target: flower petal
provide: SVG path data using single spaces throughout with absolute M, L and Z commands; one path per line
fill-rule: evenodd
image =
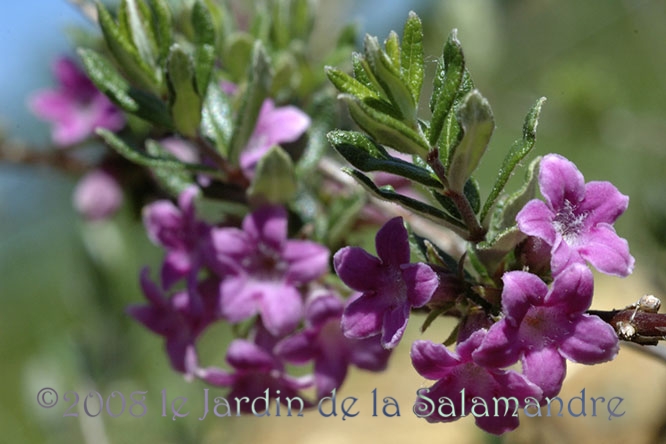
M 377 372 L 385 369 L 392 351 L 382 347 L 379 335 L 368 338 L 359 340 L 351 340 L 347 339 L 349 350 L 349 361 L 357 367 L 365 370 Z
M 585 185 L 585 196 L 578 207 L 578 211 L 587 215 L 585 222 L 591 226 L 601 223 L 613 224 L 620 215 L 627 209 L 629 201 L 629 197 L 621 193 L 612 183 L 604 181 L 603 182 L 591 181 Z
M 378 256 L 384 264 L 399 265 L 409 263 L 410 259 L 410 252 L 408 234 L 403 222 L 402 217 L 397 217 L 386 222 L 380 230 L 376 233 L 375 243 Z
M 377 283 L 380 281 L 383 270 L 380 260 L 358 247 L 344 247 L 337 252 L 334 256 L 333 261 L 335 271 L 342 281 L 349 287 L 354 290 L 362 292 L 372 291 L 377 288 Z
M 573 264 L 554 277 L 556 278 L 552 284 L 551 289 L 544 301 L 544 305 L 549 306 L 561 306 L 563 311 L 569 314 L 578 314 L 582 313 L 590 307 L 592 300 L 594 279 L 592 273 L 588 267 L 582 264 Z
M 383 314 L 387 307 L 377 305 L 380 300 L 372 295 L 364 294 L 356 299 L 348 303 L 343 313 L 341 323 L 343 332 L 346 337 L 354 339 L 363 339 L 380 333 L 382 328 Z
M 522 360 L 523 370 L 524 375 L 533 383 L 541 388 L 545 397 L 555 397 L 559 392 L 566 373 L 566 361 L 555 348 L 547 347 L 539 350 L 528 350 L 525 354 Z
M 258 370 L 272 370 L 275 366 L 275 360 L 267 351 L 250 341 L 242 339 L 236 339 L 231 342 L 227 350 L 226 361 L 237 370 L 247 370 L 251 371 Z
M 423 263 L 409 264 L 401 266 L 402 276 L 407 289 L 407 298 L 411 306 L 418 308 L 423 306 L 429 302 L 439 284 L 439 279 L 437 274 L 433 271 L 431 267 Z
M 184 225 L 181 210 L 168 200 L 160 200 L 145 206 L 142 212 L 143 220 L 149 239 L 155 244 L 169 248 L 183 248 Z
M 260 115 L 256 130 L 264 134 L 271 145 L 295 141 L 307 130 L 310 125 L 311 121 L 308 115 L 296 107 L 292 106 L 285 106 L 276 108 L 264 106 Z
M 506 318 L 492 325 L 485 336 L 482 343 L 472 354 L 473 360 L 478 364 L 483 366 L 500 368 L 509 366 L 518 361 L 521 349 L 517 336 L 518 331 L 510 325 Z
M 287 237 L 287 215 L 285 209 L 280 206 L 264 206 L 245 217 L 242 226 L 243 230 L 252 237 L 264 243 L 277 251 L 280 251 Z
M 432 342 L 424 340 L 416 340 L 412 345 L 410 354 L 413 366 L 420 375 L 428 379 L 435 380 L 441 379 L 452 373 L 452 368 L 460 364 L 460 360 L 442 344 Z
M 573 335 L 563 341 L 560 345 L 560 351 L 565 357 L 573 362 L 585 364 L 595 364 L 612 360 L 617 354 L 619 350 L 619 343 L 617 335 L 611 326 L 595 316 L 585 314 L 578 321 L 575 327 Z
M 278 356 L 294 364 L 304 364 L 308 361 L 315 358 L 317 352 L 317 348 L 314 342 L 315 338 L 305 332 L 301 332 L 293 335 L 282 340 L 275 346 L 274 353 Z
M 230 276 L 223 280 L 220 286 L 221 306 L 221 312 L 222 316 L 232 323 L 242 321 L 256 314 L 259 309 L 259 302 L 262 296 L 262 288 L 250 281 L 244 276 Z
M 312 241 L 300 240 L 288 240 L 284 246 L 282 256 L 289 264 L 286 277 L 288 281 L 297 284 L 302 284 L 307 283 L 325 274 L 328 270 L 330 253 L 328 249 L 322 245 Z
M 322 327 L 328 320 L 336 318 L 340 318 L 343 312 L 344 306 L 340 298 L 333 292 L 325 291 L 312 296 L 308 301 L 306 311 L 306 317 L 309 325 L 315 327 Z
M 516 216 L 516 220 L 519 228 L 523 233 L 540 238 L 552 246 L 556 240 L 556 232 L 552 222 L 556 214 L 543 202 L 535 199 L 528 202 L 520 211 Z
M 348 366 L 348 362 L 335 354 L 331 355 L 324 353 L 320 359 L 315 360 L 314 370 L 317 398 L 321 398 L 327 395 L 331 395 L 332 390 L 340 387 L 347 374 Z
M 624 239 L 619 237 L 611 226 L 606 224 L 599 224 L 585 235 L 583 246 L 579 248 L 580 255 L 600 271 L 604 273 L 618 276 L 625 277 L 632 273 L 635 261 L 629 250 L 628 242 Z
M 268 331 L 275 336 L 283 336 L 293 331 L 301 320 L 303 316 L 303 302 L 300 293 L 292 286 L 281 283 L 262 284 L 262 292 L 260 306 L 260 311 L 263 323 Z
M 585 197 L 585 184 L 583 175 L 571 161 L 557 154 L 549 154 L 542 159 L 540 164 L 539 181 L 540 189 L 547 201 L 551 209 L 558 211 L 564 206 L 564 202 L 568 201 L 572 204 L 577 204 Z
M 410 312 L 410 307 L 408 303 L 406 303 L 384 312 L 382 330 L 381 344 L 388 349 L 394 348 L 399 342 L 402 337 L 407 325 Z
M 515 327 L 520 324 L 530 306 L 541 305 L 548 291 L 548 287 L 540 278 L 533 274 L 521 271 L 513 271 L 504 273 L 502 280 L 504 284 L 502 295 L 502 310 L 511 326 Z

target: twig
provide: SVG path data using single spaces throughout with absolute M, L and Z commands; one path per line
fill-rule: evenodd
M 642 311 L 635 308 L 628 307 L 623 309 L 606 311 L 594 310 L 590 310 L 586 313 L 598 316 L 604 321 L 613 327 L 621 340 L 631 342 L 642 345 L 657 345 L 660 340 L 666 340 L 666 314 L 662 313 L 654 313 Z
M 35 166 L 36 165 L 52 167 L 69 173 L 80 174 L 90 169 L 90 165 L 68 154 L 68 150 L 59 149 L 55 148 L 43 149 L 30 148 L 24 145 L 7 143 L 5 140 L 0 143 L 0 162 L 6 162 L 14 164 Z

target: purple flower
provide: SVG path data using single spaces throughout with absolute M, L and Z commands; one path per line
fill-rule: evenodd
M 398 344 L 406 327 L 411 308 L 424 306 L 430 299 L 438 286 L 438 275 L 427 265 L 422 263 L 410 264 L 410 250 L 407 231 L 400 216 L 387 222 L 377 233 L 375 241 L 378 258 L 358 247 L 344 247 L 334 255 L 334 270 L 346 285 L 362 294 L 345 308 L 342 318 L 342 328 L 347 338 L 364 339 L 381 333 L 381 343 L 386 348 L 393 348 Z
M 473 354 L 474 360 L 481 365 L 496 367 L 507 367 L 522 358 L 523 372 L 528 379 L 541 387 L 545 396 L 554 397 L 560 390 L 566 371 L 565 358 L 577 363 L 594 364 L 612 360 L 616 355 L 619 348 L 617 335 L 611 326 L 596 316 L 585 314 L 591 303 L 593 294 L 593 277 L 591 271 L 583 264 L 573 264 L 555 277 L 550 290 L 544 282 L 535 275 L 521 271 L 506 272 L 503 276 L 502 306 L 504 317 L 490 328 L 482 344 Z
M 163 291 L 150 280 L 148 267 L 141 271 L 140 281 L 143 293 L 148 301 L 148 305 L 132 305 L 127 308 L 127 313 L 153 332 L 166 338 L 166 349 L 170 359 L 172 367 L 178 371 L 191 375 L 196 369 L 197 357 L 195 347 L 195 340 L 209 325 L 217 319 L 219 297 L 217 292 L 218 282 L 214 279 L 208 279 L 185 291 L 179 292 L 168 298 Z
M 245 148 L 240 154 L 240 164 L 242 169 L 248 177 L 252 176 L 257 163 L 272 146 L 295 141 L 307 130 L 311 122 L 309 116 L 294 106 L 275 107 L 273 100 L 267 99 L 263 103 L 253 132 Z
M 246 397 L 253 400 L 264 396 L 267 389 L 271 400 L 279 396 L 282 403 L 287 404 L 287 398 L 301 398 L 304 402 L 304 407 L 311 407 L 311 402 L 299 396 L 299 390 L 311 387 L 314 381 L 311 375 L 296 378 L 287 374 L 284 368 L 284 364 L 271 352 L 275 341 L 270 341 L 270 335 L 260 327 L 254 342 L 243 339 L 237 339 L 231 342 L 227 351 L 226 360 L 233 369 L 232 373 L 216 367 L 211 367 L 198 369 L 196 373 L 199 378 L 212 385 L 233 388 L 226 398 L 233 399 L 240 399 Z M 250 402 L 241 402 L 240 410 L 246 413 L 252 413 Z M 295 410 L 300 407 L 298 402 L 292 402 L 292 406 Z
M 550 153 L 540 163 L 539 181 L 541 192 L 546 199 L 545 203 L 539 200 L 531 200 L 517 215 L 518 228 L 524 233 L 541 238 L 552 247 L 551 269 L 555 275 L 572 263 L 588 261 L 601 272 L 621 276 L 628 276 L 633 271 L 634 259 L 630 254 L 627 241 L 617 236 L 612 224 L 627 209 L 628 197 L 622 194 L 609 182 L 590 182 L 585 184 L 583 176 L 573 163 L 561 156 Z
M 418 416 L 423 417 L 429 422 L 452 422 L 465 415 L 474 414 L 477 426 L 486 431 L 498 435 L 516 428 L 519 424 L 518 416 L 512 416 L 514 408 L 525 405 L 525 398 L 530 397 L 539 401 L 542 396 L 541 390 L 522 375 L 512 371 L 481 367 L 472 360 L 472 354 L 482 341 L 487 331 L 478 330 L 466 340 L 458 344 L 455 352 L 450 352 L 444 345 L 422 340 L 415 341 L 412 346 L 411 357 L 413 365 L 419 374 L 426 378 L 438 381 L 428 389 L 419 389 L 414 411 Z M 516 407 L 510 404 L 507 413 L 501 403 L 499 409 L 494 400 L 502 397 L 514 397 L 518 400 Z M 481 398 L 488 408 L 485 415 Z
M 162 287 L 169 288 L 181 278 L 188 276 L 194 279 L 203 260 L 203 253 L 207 246 L 210 227 L 204 222 L 197 219 L 194 204 L 194 199 L 198 192 L 197 186 L 190 186 L 179 196 L 178 207 L 168 200 L 160 200 L 146 206 L 143 210 L 143 220 L 149 239 L 155 244 L 164 247 L 167 251 L 161 271 Z
M 101 127 L 114 131 L 121 129 L 125 122 L 124 116 L 106 96 L 98 90 L 73 61 L 67 58 L 59 58 L 54 65 L 54 73 L 59 84 L 57 89 L 39 92 L 30 100 L 29 104 L 33 112 L 38 116 L 53 123 L 52 138 L 55 144 L 61 146 L 68 146 L 82 141 L 92 135 L 97 127 Z
M 123 199 L 123 195 L 121 187 L 113 176 L 103 169 L 96 169 L 87 173 L 84 177 L 80 179 L 74 191 L 73 198 L 73 204 L 76 210 L 84 217 L 89 220 L 102 220 L 111 217 L 118 209 L 122 203 Z
M 231 322 L 240 322 L 258 313 L 269 332 L 277 336 L 284 335 L 292 331 L 300 321 L 303 313 L 303 302 L 298 287 L 322 276 L 328 269 L 329 251 L 323 246 L 312 241 L 287 239 L 287 214 L 283 207 L 266 206 L 248 215 L 243 221 L 242 228 L 216 228 L 212 229 L 211 268 L 225 277 L 221 285 L 222 314 Z
M 343 310 L 343 303 L 335 293 L 325 291 L 309 299 L 306 311 L 306 327 L 301 331 L 284 339 L 277 344 L 275 351 L 277 355 L 294 364 L 304 364 L 314 359 L 314 374 L 318 400 L 329 394 L 332 390 L 340 387 L 345 379 L 349 365 L 353 364 L 362 369 L 373 371 L 380 371 L 386 368 L 390 352 L 382 347 L 377 336 L 366 339 L 358 340 L 349 339 L 343 335 L 340 323 Z

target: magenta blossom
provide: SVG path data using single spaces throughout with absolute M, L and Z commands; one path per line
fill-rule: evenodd
M 140 281 L 143 292 L 148 301 L 148 305 L 132 305 L 127 308 L 127 313 L 147 328 L 159 335 L 165 337 L 167 350 L 173 369 L 191 376 L 196 369 L 197 357 L 195 347 L 195 342 L 198 336 L 213 322 L 217 319 L 216 315 L 219 311 L 218 304 L 219 300 L 217 290 L 219 284 L 216 279 L 208 279 L 185 291 L 181 291 L 169 297 L 156 285 L 150 280 L 148 268 L 144 268 L 141 273 Z
M 259 313 L 268 331 L 277 336 L 288 334 L 297 326 L 303 316 L 303 301 L 298 287 L 317 279 L 328 271 L 329 250 L 313 241 L 287 239 L 287 214 L 283 207 L 268 206 L 259 209 L 245 217 L 241 229 L 230 227 L 212 229 L 211 268 L 224 277 L 220 290 L 222 303 L 222 313 L 230 322 L 240 322 Z
M 271 400 L 280 397 L 281 402 L 287 404 L 287 398 L 294 398 L 298 397 L 304 401 L 303 407 L 311 407 L 311 402 L 299 395 L 299 391 L 313 386 L 313 379 L 311 375 L 299 377 L 293 377 L 286 373 L 282 360 L 273 354 L 274 338 L 259 325 L 254 341 L 239 339 L 232 341 L 227 350 L 226 360 L 233 369 L 233 373 L 216 367 L 201 368 L 197 370 L 197 376 L 209 384 L 222 387 L 231 387 L 231 391 L 226 397 L 230 399 L 241 399 L 246 396 L 250 401 L 264 396 L 267 389 Z M 241 402 L 240 411 L 247 413 L 252 413 L 250 402 Z M 300 406 L 297 402 L 292 402 L 292 407 L 297 412 Z
M 309 299 L 306 311 L 306 324 L 305 329 L 283 340 L 276 345 L 275 353 L 289 362 L 296 364 L 304 364 L 314 359 L 314 374 L 318 400 L 330 394 L 332 390 L 340 387 L 345 379 L 349 365 L 353 364 L 362 369 L 373 371 L 380 371 L 386 368 L 390 352 L 382 347 L 378 336 L 360 340 L 349 339 L 343 335 L 340 323 L 343 310 L 343 303 L 336 294 L 328 291 L 323 291 Z
M 593 294 L 593 277 L 591 272 L 584 264 L 573 264 L 555 277 L 550 290 L 544 282 L 535 275 L 521 271 L 506 272 L 503 276 L 502 310 L 504 318 L 492 325 L 481 345 L 473 354 L 475 362 L 489 367 L 506 367 L 521 359 L 525 376 L 540 387 L 546 396 L 553 397 L 559 392 L 566 373 L 566 359 L 583 364 L 595 364 L 612 360 L 619 350 L 618 338 L 612 327 L 596 316 L 585 314 L 591 303 Z
M 438 286 L 438 275 L 427 265 L 422 263 L 410 264 L 410 250 L 407 231 L 400 216 L 387 222 L 377 233 L 375 241 L 378 258 L 358 247 L 344 247 L 334 255 L 335 271 L 345 284 L 362 294 L 345 308 L 342 318 L 342 327 L 347 338 L 364 339 L 381 333 L 381 343 L 386 348 L 393 348 L 399 343 L 407 324 L 411 308 L 424 306 L 430 299 Z
M 275 107 L 273 100 L 267 99 L 263 103 L 253 132 L 245 148 L 240 154 L 240 164 L 243 171 L 248 177 L 252 176 L 257 163 L 269 150 L 272 146 L 295 141 L 307 130 L 311 122 L 309 116 L 294 106 Z
M 514 429 L 519 425 L 518 415 L 513 416 L 514 409 L 524 406 L 528 397 L 539 401 L 542 396 L 541 390 L 518 372 L 481 367 L 472 360 L 472 354 L 482 341 L 487 331 L 479 329 L 466 340 L 458 344 L 455 352 L 450 352 L 444 345 L 422 340 L 415 341 L 412 346 L 411 357 L 413 365 L 419 374 L 425 378 L 437 381 L 431 388 L 418 390 L 418 398 L 414 407 L 414 413 L 430 422 L 452 422 L 464 416 L 474 416 L 477 426 L 486 431 L 498 435 Z M 517 401 L 517 405 L 510 404 L 506 412 L 501 403 L 498 410 L 496 401 L 501 397 L 514 397 Z
M 630 254 L 627 241 L 617 236 L 612 224 L 627 209 L 628 197 L 622 194 L 609 182 L 590 182 L 585 184 L 583 176 L 573 163 L 561 156 L 551 154 L 544 157 L 540 164 L 539 181 L 541 192 L 546 199 L 545 203 L 539 200 L 531 200 L 519 213 L 516 219 L 520 230 L 527 234 L 541 238 L 552 247 L 551 267 L 553 274 L 557 274 L 571 263 L 588 261 L 601 272 L 621 276 L 628 276 L 633 271 L 634 259 Z
M 210 226 L 197 218 L 194 201 L 198 191 L 197 186 L 190 186 L 180 194 L 177 208 L 171 201 L 165 200 L 156 201 L 143 208 L 143 220 L 149 239 L 155 244 L 164 247 L 167 251 L 161 271 L 162 287 L 169 288 L 180 279 L 187 276 L 196 280 L 196 275 L 202 264 L 204 251 L 208 248 Z
M 123 199 L 122 189 L 113 175 L 102 169 L 96 169 L 89 172 L 79 180 L 73 194 L 73 204 L 75 208 L 82 216 L 88 220 L 94 221 L 106 219 L 112 216 L 118 209 L 122 203 Z
M 95 86 L 70 58 L 59 58 L 53 66 L 55 76 L 59 84 L 57 89 L 38 92 L 29 102 L 30 107 L 37 116 L 53 123 L 52 132 L 52 138 L 54 143 L 59 146 L 67 146 L 81 142 L 93 135 L 97 127 L 105 128 L 114 131 L 121 129 L 125 122 L 124 116 L 116 106 L 102 93 Z

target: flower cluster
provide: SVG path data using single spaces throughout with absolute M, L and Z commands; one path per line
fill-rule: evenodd
M 378 371 L 385 368 L 389 355 L 376 338 L 353 340 L 342 335 L 341 319 L 346 305 L 335 292 L 318 282 L 329 269 L 329 250 L 314 241 L 288 238 L 287 211 L 281 206 L 264 206 L 245 216 L 240 227 L 211 225 L 197 217 L 195 201 L 198 191 L 193 185 L 180 194 L 177 206 L 169 201 L 157 201 L 144 208 L 144 221 L 149 239 L 166 250 L 159 287 L 150 280 L 148 268 L 141 273 L 141 286 L 149 304 L 129 306 L 128 313 L 147 328 L 164 337 L 172 367 L 189 378 L 197 377 L 213 385 L 231 388 L 231 395 L 255 397 L 268 388 L 273 393 L 295 396 L 300 390 L 314 385 L 320 398 L 342 385 L 350 364 L 363 369 Z M 239 337 L 230 344 L 225 357 L 232 370 L 200 366 L 196 348 L 197 338 L 214 322 L 252 322 L 249 337 Z M 314 362 L 314 374 L 296 378 L 286 372 L 286 363 L 303 364 Z
M 518 227 L 526 234 L 538 238 L 550 247 L 550 265 L 553 280 L 549 287 L 540 277 L 527 271 L 507 271 L 502 277 L 501 318 L 489 327 L 480 329 L 458 344 L 454 353 L 442 346 L 419 340 L 412 347 L 412 361 L 420 375 L 438 382 L 420 395 L 415 407 L 423 409 L 423 399 L 460 398 L 460 390 L 467 389 L 466 398 L 478 397 L 490 403 L 492 398 L 514 396 L 523 407 L 529 397 L 543 402 L 559 394 L 566 372 L 566 360 L 584 364 L 595 364 L 612 360 L 619 351 L 618 338 L 612 327 L 596 316 L 587 314 L 593 295 L 593 274 L 584 262 L 588 261 L 602 272 L 623 276 L 631 272 L 634 260 L 629 253 L 626 241 L 615 234 L 612 224 L 627 207 L 628 199 L 608 182 L 592 182 L 585 184 L 582 176 L 573 163 L 558 155 L 548 155 L 540 163 L 539 184 L 546 201 L 532 200 L 517 214 Z M 518 427 L 518 417 L 506 416 L 480 416 L 476 418 L 477 425 L 490 433 L 500 434 Z M 450 412 L 424 415 L 429 422 L 452 421 L 469 412 L 469 403 L 466 411 L 461 411 L 460 405 L 452 404 Z M 522 374 L 507 368 L 518 362 L 522 363 Z

